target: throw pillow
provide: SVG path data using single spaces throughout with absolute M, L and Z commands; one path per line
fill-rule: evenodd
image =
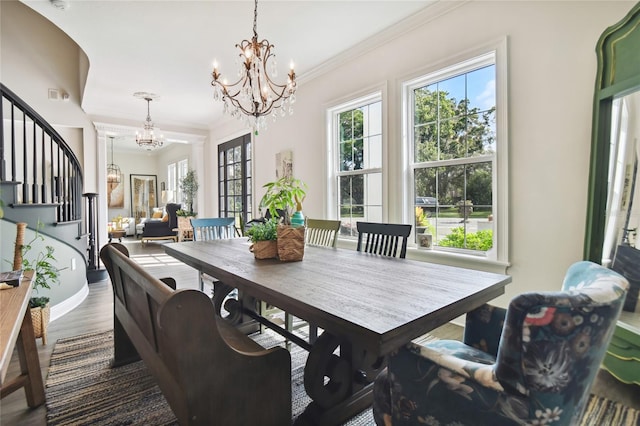
M 158 219 L 164 217 L 161 215 L 163 215 L 162 211 L 154 211 L 152 217 L 154 219 Z
M 168 222 L 169 218 L 168 217 L 168 213 L 167 215 L 166 212 L 162 218 L 162 222 Z

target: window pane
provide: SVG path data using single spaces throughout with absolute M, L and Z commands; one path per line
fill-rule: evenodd
M 433 161 L 438 159 L 438 148 L 437 127 L 437 123 L 430 123 L 424 125 L 416 126 L 414 130 L 415 146 L 415 162 L 420 162 Z
M 475 112 L 472 110 L 485 111 L 495 108 L 496 103 L 495 90 L 495 65 L 491 65 L 471 72 L 467 75 L 467 96 L 469 104 L 469 112 Z
M 466 97 L 465 94 L 466 90 L 465 83 L 465 75 L 460 75 L 440 82 L 438 83 L 439 99 L 439 119 L 447 119 L 458 115 L 462 115 L 466 113 L 465 102 Z
M 418 125 L 431 122 L 437 120 L 437 85 L 432 85 L 414 90 L 414 101 L 415 105 L 414 112 L 414 124 Z
M 367 160 L 365 164 L 365 168 L 378 168 L 382 167 L 382 135 L 376 135 L 368 138 L 367 143 L 367 147 L 364 149 L 367 154 Z
M 352 119 L 353 127 L 353 139 L 361 139 L 363 136 L 364 126 L 363 122 L 365 118 L 363 111 L 367 110 L 368 108 L 364 107 L 359 109 L 353 110 L 353 115 Z
M 353 138 L 353 130 L 352 115 L 352 111 L 346 111 L 339 114 L 339 140 L 342 141 L 348 140 Z

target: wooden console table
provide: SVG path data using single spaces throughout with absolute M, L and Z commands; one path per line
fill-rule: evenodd
M 2 398 L 19 389 L 24 387 L 27 402 L 29 407 L 36 407 L 42 405 L 45 401 L 45 394 L 29 306 L 32 289 L 32 272 L 26 272 L 20 286 L 10 289 L 0 291 L 0 397 Z M 9 380 L 5 380 L 9 363 L 17 343 L 21 374 Z

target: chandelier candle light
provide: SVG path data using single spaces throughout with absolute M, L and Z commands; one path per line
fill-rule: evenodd
M 257 135 L 259 129 L 266 128 L 266 116 L 271 114 L 275 122 L 278 114 L 282 117 L 293 114 L 292 105 L 295 101 L 296 84 L 293 63 L 288 74 L 288 81 L 284 84 L 277 84 L 271 79 L 277 77 L 277 66 L 275 55 L 271 50 L 275 47 L 267 40 L 258 41 L 257 28 L 257 12 L 258 2 L 255 0 L 253 34 L 251 41 L 246 39 L 236 46 L 241 52 L 238 73 L 238 80 L 232 84 L 227 84 L 226 80 L 221 80 L 221 74 L 218 70 L 215 61 L 212 75 L 213 79 L 211 83 L 214 88 L 214 100 L 224 102 L 224 112 L 244 122 L 248 126 L 252 127 Z
M 150 101 L 157 98 L 157 95 L 145 92 L 135 92 L 134 96 L 147 101 L 147 116 L 144 125 L 143 133 L 136 132 L 136 143 L 141 147 L 151 150 L 157 147 L 162 147 L 164 143 L 164 137 L 161 133 L 158 137 L 154 132 L 154 125 L 150 115 Z M 156 130 L 160 133 L 159 129 Z

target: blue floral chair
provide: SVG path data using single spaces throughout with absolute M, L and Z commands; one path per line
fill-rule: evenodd
M 594 263 L 584 261 L 573 264 L 567 272 L 561 292 L 527 293 L 517 296 L 511 301 L 507 310 L 485 305 L 467 315 L 463 342 L 442 340 L 422 346 L 409 343 L 390 355 L 387 368 L 375 380 L 373 409 L 376 425 L 430 425 L 434 426 L 497 425 L 577 425 L 581 416 L 593 381 L 603 359 L 624 301 L 628 282 L 615 272 Z

